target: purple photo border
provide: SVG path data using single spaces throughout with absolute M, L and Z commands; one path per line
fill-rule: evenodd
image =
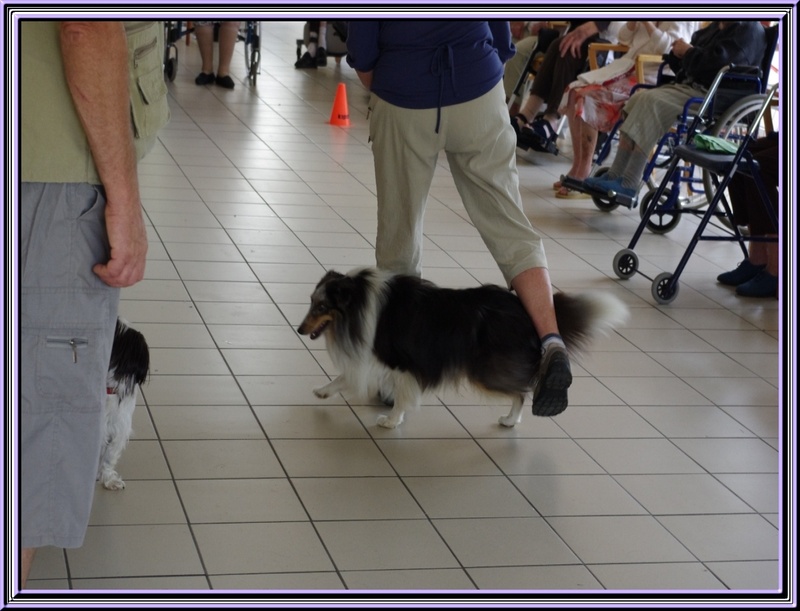
M 563 2 L 556 5 L 534 5 L 517 2 L 495 5 L 469 0 L 410 5 L 352 2 L 345 5 L 329 2 L 320 5 L 244 3 L 224 5 L 182 1 L 167 6 L 148 2 L 132 4 L 100 2 L 75 5 L 3 2 L 6 38 L 2 51 L 5 79 L 4 113 L 5 213 L 3 221 L 5 286 L 3 339 L 5 348 L 3 356 L 6 408 L 2 426 L 6 482 L 5 497 L 4 552 L 0 562 L 6 582 L 4 606 L 34 605 L 38 607 L 149 606 L 156 602 L 168 607 L 331 606 L 435 607 L 628 606 L 674 607 L 678 601 L 685 605 L 708 607 L 756 606 L 765 607 L 789 606 L 789 600 L 758 599 L 759 592 L 740 592 L 741 598 L 716 596 L 717 592 L 691 592 L 687 598 L 666 591 L 660 600 L 657 592 L 535 592 L 489 591 L 402 593 L 367 591 L 306 592 L 190 591 L 153 592 L 153 598 L 140 591 L 49 591 L 17 598 L 18 555 L 14 551 L 18 542 L 14 527 L 17 518 L 16 441 L 14 433 L 18 423 L 18 301 L 18 155 L 19 135 L 17 54 L 18 20 L 27 17 L 58 19 L 81 17 L 124 19 L 196 17 L 297 20 L 339 14 L 346 18 L 371 17 L 467 17 L 518 18 L 538 14 L 619 18 L 688 15 L 705 19 L 745 17 L 782 21 L 780 120 L 785 146 L 783 161 L 787 179 L 779 188 L 786 195 L 781 240 L 783 259 L 778 343 L 782 359 L 779 372 L 779 405 L 784 415 L 780 424 L 780 476 L 787 498 L 781 498 L 779 510 L 791 510 L 780 522 L 790 557 L 780 558 L 788 582 L 783 586 L 793 602 L 796 583 L 796 473 L 795 381 L 796 347 L 793 333 L 796 328 L 795 252 L 797 235 L 795 186 L 796 158 L 796 69 L 794 64 L 797 23 L 794 0 L 786 4 L 753 3 L 709 2 L 698 5 L 671 6 L 666 12 L 641 3 L 621 1 L 612 10 L 597 4 Z

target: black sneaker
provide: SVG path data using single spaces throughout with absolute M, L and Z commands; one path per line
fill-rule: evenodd
M 318 47 L 316 54 L 316 66 L 321 67 L 327 66 L 327 55 L 325 47 Z
M 294 65 L 296 69 L 317 69 L 317 62 L 316 58 L 312 57 L 309 52 L 305 52 L 303 55 Z
M 533 394 L 532 413 L 537 416 L 548 417 L 558 415 L 567 408 L 568 402 L 567 390 L 571 384 L 572 378 L 568 355 L 565 349 L 561 345 L 550 344 L 545 351 L 540 365 L 539 374 Z
M 214 73 L 207 74 L 202 72 L 195 78 L 195 83 L 198 85 L 207 85 L 215 82 L 215 77 Z

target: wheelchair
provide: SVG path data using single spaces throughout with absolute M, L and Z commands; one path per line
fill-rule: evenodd
M 726 69 L 717 76 L 726 78 L 725 83 L 716 81 L 705 97 L 693 97 L 687 101 L 675 127 L 662 136 L 644 170 L 643 183 L 649 187 L 639 203 L 638 197 L 630 198 L 619 194 L 594 191 L 582 182 L 563 176 L 562 183 L 569 188 L 589 194 L 597 208 L 606 212 L 612 211 L 621 205 L 630 209 L 639 208 L 643 220 L 655 193 L 660 177 L 657 173 L 669 167 L 674 155 L 675 148 L 686 142 L 689 134 L 702 127 L 707 135 L 724 137 L 734 142 L 740 141 L 752 115 L 758 110 L 762 102 L 772 59 L 777 44 L 778 28 L 774 26 L 766 29 L 767 41 L 766 52 L 760 66 L 738 66 Z M 646 218 L 646 228 L 652 232 L 661 234 L 671 232 L 680 221 L 682 213 L 696 213 L 707 205 L 714 193 L 708 170 L 697 170 L 688 160 L 679 170 L 671 169 L 672 187 L 660 196 L 658 205 Z M 622 121 L 618 122 L 595 154 L 593 176 L 603 176 L 609 169 L 601 166 L 610 153 Z M 714 94 L 721 88 L 738 86 L 750 87 L 751 95 L 742 95 L 747 89 L 733 91 L 740 97 L 731 103 L 713 102 Z M 664 74 L 665 63 L 659 68 L 659 85 L 669 80 Z M 637 85 L 634 90 L 654 87 L 646 85 Z M 699 105 L 704 107 L 704 114 L 695 111 Z M 680 193 L 684 184 L 686 195 Z M 703 106 L 705 99 L 711 102 Z
M 325 45 L 327 56 L 335 59 L 337 65 L 339 65 L 342 57 L 346 56 L 347 52 L 346 40 L 347 36 L 347 21 L 329 21 L 326 28 Z M 303 46 L 307 47 L 310 40 L 309 31 L 309 23 L 305 22 L 303 33 L 303 38 L 296 40 L 296 51 L 297 61 L 301 58 Z
M 770 238 L 745 236 L 733 222 L 728 223 L 729 230 L 722 234 L 707 235 L 703 233 L 714 218 L 733 219 L 733 213 L 726 196 L 727 187 L 736 172 L 742 172 L 754 179 L 762 201 L 777 233 L 778 229 L 777 215 L 770 205 L 768 194 L 758 171 L 758 165 L 748 150 L 749 145 L 756 139 L 761 121 L 769 110 L 778 86 L 774 85 L 763 95 L 759 96 L 759 105 L 745 131 L 741 132 L 735 154 L 710 153 L 699 149 L 693 142 L 696 130 L 690 130 L 685 144 L 678 145 L 674 151 L 674 157 L 667 172 L 647 206 L 646 213 L 627 248 L 619 251 L 614 257 L 613 266 L 616 275 L 621 279 L 628 279 L 638 272 L 652 281 L 651 293 L 655 301 L 661 305 L 670 303 L 677 297 L 679 290 L 679 279 L 699 240 L 737 241 L 746 259 L 748 254 L 745 245 L 746 240 L 774 240 Z M 671 181 L 671 175 L 682 161 L 702 168 L 709 181 L 713 194 L 689 244 L 674 272 L 664 272 L 651 279 L 640 271 L 638 257 L 633 250 L 643 232 L 648 216 L 655 212 Z M 707 96 L 697 116 L 702 116 L 713 99 Z M 712 87 L 722 78 L 720 74 Z
M 239 33 L 238 40 L 244 42 L 244 58 L 248 79 L 252 86 L 256 87 L 257 78 L 261 71 L 261 51 L 260 47 L 261 37 L 261 22 L 247 20 Z
M 165 42 L 164 71 L 165 77 L 169 82 L 173 82 L 177 73 L 178 59 L 178 49 L 175 43 L 182 38 L 186 36 L 186 44 L 189 44 L 190 36 L 195 31 L 190 21 L 165 21 Z M 260 64 L 261 54 L 260 50 L 261 28 L 261 23 L 257 21 L 245 21 L 238 34 L 238 41 L 243 41 L 245 45 L 244 57 L 249 81 L 255 87 L 257 76 L 261 73 Z
M 165 79 L 170 82 L 174 81 L 177 72 L 178 60 L 178 49 L 175 43 L 183 37 L 188 36 L 194 30 L 188 26 L 188 22 L 182 21 L 164 21 L 165 33 L 165 38 L 164 71 Z

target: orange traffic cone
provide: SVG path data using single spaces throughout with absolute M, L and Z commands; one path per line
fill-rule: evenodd
M 346 88 L 344 83 L 340 83 L 338 86 L 336 95 L 333 106 L 329 123 L 333 125 L 346 127 L 350 126 L 348 105 L 347 100 Z

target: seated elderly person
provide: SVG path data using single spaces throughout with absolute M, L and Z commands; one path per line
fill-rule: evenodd
M 585 71 L 588 55 L 588 46 L 593 42 L 616 42 L 616 32 L 623 22 L 571 20 L 568 33 L 549 45 L 541 66 L 537 73 L 530 90 L 530 94 L 517 114 L 512 113 L 511 124 L 517 135 L 518 146 L 526 150 L 532 147 L 536 150 L 552 152 L 557 138 L 556 128 L 559 117 L 558 109 L 565 89 L 580 73 Z M 543 117 L 535 118 L 543 107 Z
M 747 65 L 760 65 L 766 50 L 766 36 L 764 26 L 757 21 L 716 21 L 692 35 L 691 44 L 679 39 L 674 43 L 671 53 L 676 61 L 670 62 L 677 75 L 676 82 L 649 89 L 637 91 L 627 102 L 623 108 L 624 121 L 621 127 L 618 150 L 609 171 L 601 177 L 588 177 L 582 184 L 592 191 L 613 191 L 635 202 L 642 180 L 643 172 L 653 148 L 681 114 L 688 99 L 704 96 L 720 69 L 728 64 Z
M 779 202 L 778 188 L 780 173 L 779 152 L 780 144 L 778 133 L 774 132 L 755 141 L 748 149 L 758 163 L 760 175 L 770 202 L 764 202 L 753 178 L 743 173 L 735 173 L 727 189 L 734 216 L 733 220 L 737 225 L 748 227 L 751 238 L 760 237 L 749 242 L 748 255 L 734 270 L 720 274 L 717 278 L 718 283 L 734 287 L 737 295 L 748 297 L 777 297 L 779 281 L 779 250 L 777 240 L 777 229 L 765 206 L 770 205 L 777 215 Z
M 701 25 L 696 21 L 628 21 L 618 34 L 619 42 L 629 47 L 627 52 L 604 67 L 583 73 L 569 85 L 562 101 L 561 113 L 568 118 L 573 154 L 573 163 L 566 176 L 581 181 L 589 176 L 599 132 L 610 132 L 619 120 L 624 105 L 630 97 L 633 87 L 639 84 L 636 67 L 637 57 L 642 54 L 659 55 L 669 52 L 675 40 L 689 38 Z M 590 197 L 568 188 L 559 181 L 554 184 L 557 198 Z M 643 83 L 655 85 L 658 77 L 658 64 L 650 63 L 645 66 Z

